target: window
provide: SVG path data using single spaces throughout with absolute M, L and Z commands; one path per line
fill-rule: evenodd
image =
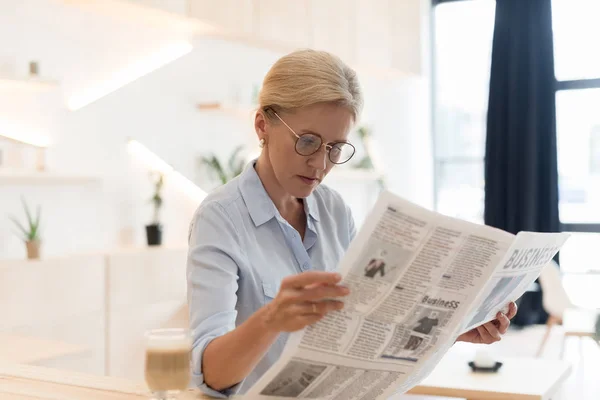
M 434 140 L 436 209 L 445 214 L 477 222 L 483 222 L 484 186 L 483 162 L 485 151 L 486 118 L 491 54 L 495 8 L 495 1 L 491 0 L 441 2 L 434 9 L 434 82 Z
M 597 40 L 600 35 L 600 26 L 597 21 L 600 14 L 600 2 L 596 0 L 552 0 L 555 59 L 555 71 L 556 77 L 559 81 L 587 79 L 600 77 L 600 52 L 593 50 L 597 48 Z
M 600 89 L 584 89 L 580 90 L 561 90 L 556 93 L 557 135 L 558 159 L 560 186 L 560 215 L 563 222 L 580 224 L 593 222 L 600 223 Z
M 563 282 L 572 302 L 576 305 L 589 308 L 600 307 L 600 294 L 597 289 L 600 279 L 596 261 L 600 253 L 600 235 L 592 232 L 600 232 L 600 113 L 600 52 L 594 51 L 600 30 L 597 20 L 600 15 L 600 2 L 596 0 L 552 0 L 556 85 L 556 110 L 560 211 L 560 216 L 564 231 L 574 231 L 560 254 L 561 268 L 565 274 Z
M 600 30 L 597 20 L 600 15 L 600 2 L 596 0 L 552 0 L 555 50 L 555 66 L 557 80 L 556 105 L 558 157 L 560 196 L 560 210 L 561 220 L 569 230 L 600 230 L 600 113 L 600 52 L 594 51 Z
M 434 0 L 433 16 L 434 36 L 434 125 L 435 207 L 442 213 L 478 222 L 483 222 L 484 193 L 484 166 L 486 119 L 495 5 L 495 0 Z M 600 232 L 600 112 L 600 51 L 594 51 L 597 39 L 600 35 L 600 26 L 596 23 L 600 14 L 600 0 L 552 0 L 555 51 L 556 89 L 556 108 L 560 209 L 561 222 L 566 230 Z
M 600 16 L 600 0 L 552 0 L 556 85 L 556 110 L 560 213 L 563 230 L 574 232 L 561 252 L 561 268 L 565 274 L 563 282 L 574 304 L 586 307 L 600 307 L 600 267 L 597 262 L 600 251 L 600 51 L 595 50 L 600 27 L 596 22 Z M 436 209 L 442 213 L 478 222 L 483 222 L 484 193 L 484 164 L 487 103 L 495 5 L 495 0 L 433 0 L 434 52 L 434 140 Z

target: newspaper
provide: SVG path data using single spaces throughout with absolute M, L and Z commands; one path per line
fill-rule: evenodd
M 535 280 L 568 238 L 568 234 L 520 232 L 517 236 L 497 229 L 452 218 L 421 208 L 386 191 L 382 194 L 340 263 L 343 285 L 350 287 L 350 295 L 343 299 L 345 306 L 343 310 L 330 313 L 317 323 L 290 335 L 280 358 L 248 392 L 247 397 L 259 399 L 294 398 L 344 400 L 384 399 L 395 393 L 404 393 L 424 379 L 433 369 L 460 334 L 491 320 L 512 301 L 517 300 Z

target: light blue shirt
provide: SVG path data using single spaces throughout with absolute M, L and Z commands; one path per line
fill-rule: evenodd
M 253 160 L 239 176 L 208 195 L 196 211 L 190 226 L 189 249 L 187 265 L 187 286 L 190 315 L 190 327 L 193 344 L 192 357 L 192 378 L 194 384 L 207 394 L 219 397 L 245 393 L 278 358 L 286 342 L 287 334 L 281 334 L 248 377 L 237 385 L 222 392 L 214 391 L 205 384 L 201 367 L 203 352 L 210 341 L 232 330 L 275 297 L 283 277 L 311 270 L 335 271 L 356 231 L 350 210 L 339 194 L 326 186 L 320 185 L 304 201 L 307 218 L 307 227 L 303 241 L 298 233 L 280 214 L 265 190 L 255 170 Z

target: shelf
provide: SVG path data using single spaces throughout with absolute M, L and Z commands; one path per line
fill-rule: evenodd
M 24 78 L 12 77 L 0 76 L 0 91 L 9 90 L 18 90 L 39 91 L 43 91 L 55 89 L 59 87 L 59 83 L 56 81 L 46 79 L 32 78 Z
M 49 184 L 60 185 L 65 184 L 70 185 L 77 184 L 98 183 L 102 180 L 99 177 L 79 174 L 72 174 L 48 172 L 26 171 L 5 171 L 0 168 L 0 185 L 5 185 L 9 184 L 14 185 Z
M 330 172 L 325 179 L 325 181 L 332 180 L 341 180 L 364 181 L 377 181 L 384 178 L 383 174 L 377 171 L 371 170 L 344 167 L 334 168 Z
M 216 102 L 214 103 L 200 103 L 196 106 L 201 112 L 210 113 L 221 113 L 239 118 L 252 118 L 256 109 L 252 107 L 244 107 L 226 106 Z

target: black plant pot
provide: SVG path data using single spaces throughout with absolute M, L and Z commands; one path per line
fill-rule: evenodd
M 145 226 L 146 230 L 147 244 L 150 246 L 157 246 L 162 244 L 162 225 L 158 224 L 151 224 Z

